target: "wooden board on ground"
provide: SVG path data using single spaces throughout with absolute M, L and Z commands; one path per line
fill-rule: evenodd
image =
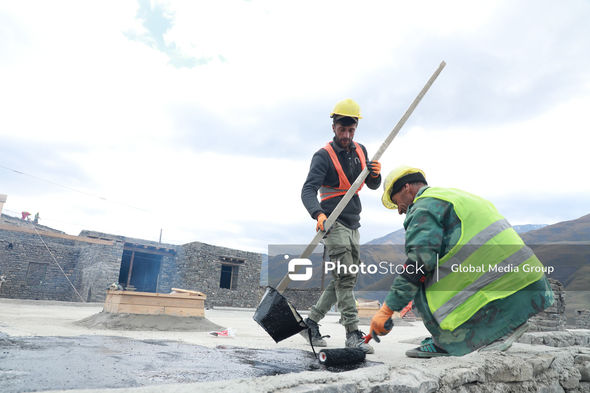
M 204 316 L 204 302 L 206 296 L 197 294 L 179 293 L 166 294 L 145 292 L 129 291 L 108 290 L 104 306 L 103 311 L 111 313 L 122 313 L 137 314 L 187 316 Z
M 172 293 L 186 293 L 190 295 L 194 295 L 203 296 L 206 298 L 206 295 L 202 292 L 198 291 L 190 290 L 175 288 L 171 288 Z
M 357 307 L 358 313 L 358 317 L 361 318 L 372 318 L 375 314 L 380 308 L 380 306 L 378 302 L 375 303 L 377 304 L 359 304 Z

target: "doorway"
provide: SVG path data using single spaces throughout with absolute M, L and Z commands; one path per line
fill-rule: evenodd
M 147 292 L 157 292 L 158 280 L 163 256 L 150 253 L 142 252 L 135 250 L 124 249 L 121 264 L 119 278 L 119 284 L 126 289 L 133 287 L 138 291 Z

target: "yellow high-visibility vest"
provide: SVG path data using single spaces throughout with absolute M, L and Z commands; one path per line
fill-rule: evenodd
M 425 190 L 414 202 L 424 198 L 437 198 L 451 203 L 461 223 L 461 235 L 456 245 L 445 255 L 439 259 L 437 268 L 425 283 L 427 301 L 431 312 L 442 329 L 453 330 L 465 322 L 488 303 L 511 295 L 543 277 L 543 265 L 508 222 L 496 209 L 491 202 L 472 194 L 457 189 L 430 187 Z

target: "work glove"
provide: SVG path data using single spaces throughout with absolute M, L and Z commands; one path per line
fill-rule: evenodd
M 381 171 L 381 163 L 377 161 L 370 161 L 368 164 L 370 172 L 371 177 L 373 177 L 375 178 L 379 176 Z
M 385 302 L 380 309 L 373 317 L 371 321 L 370 328 L 370 336 L 378 342 L 380 341 L 376 336 L 383 336 L 389 333 L 393 326 L 393 322 L 391 318 L 393 314 L 393 309 L 392 311 Z
M 317 218 L 316 232 L 322 230 L 320 231 L 324 231 L 325 230 L 324 226 L 324 222 L 327 220 L 327 216 L 323 213 L 319 213 L 317 217 L 316 220 Z

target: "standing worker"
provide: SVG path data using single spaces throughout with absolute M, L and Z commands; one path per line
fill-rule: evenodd
M 405 214 L 405 251 L 408 258 L 403 273 L 395 278 L 383 305 L 372 319 L 370 331 L 374 335 L 385 335 L 391 331 L 384 326 L 388 319 L 412 300 L 432 336 L 423 341 L 419 347 L 406 351 L 407 357 L 426 358 L 441 356 L 460 356 L 476 350 L 507 350 L 528 328 L 527 319 L 553 304 L 554 296 L 543 270 L 543 265 L 506 220 L 489 201 L 461 190 L 428 186 L 423 170 L 404 166 L 393 170 L 385 180 L 382 202 L 387 209 L 397 209 L 400 215 Z
M 333 120 L 332 127 L 334 134 L 334 139 L 314 154 L 306 181 L 303 186 L 301 196 L 304 205 L 313 219 L 317 220 L 316 231 L 329 230 L 324 239 L 326 253 L 333 262 L 339 261 L 341 265 L 351 266 L 360 264 L 359 235 L 361 202 L 357 191 L 331 228 L 324 228 L 324 223 L 361 172 L 368 166 L 370 171 L 364 183 L 371 189 L 377 189 L 381 182 L 381 164 L 376 161 L 367 162 L 367 152 L 364 146 L 353 141 L 360 117 L 360 106 L 351 99 L 345 99 L 336 104 L 330 116 Z M 318 323 L 335 303 L 341 315 L 340 322 L 346 329 L 346 347 L 359 347 L 367 353 L 374 353 L 373 348 L 362 340 L 364 335 L 358 328 L 359 319 L 353 290 L 357 279 L 356 275 L 336 269 L 333 273 L 333 278 L 316 303 L 311 309 L 309 316 L 305 321 L 311 333 L 311 342 L 314 346 L 323 347 L 328 345 L 320 333 Z M 309 340 L 308 330 L 301 332 Z M 319 189 L 321 202 L 316 197 Z

